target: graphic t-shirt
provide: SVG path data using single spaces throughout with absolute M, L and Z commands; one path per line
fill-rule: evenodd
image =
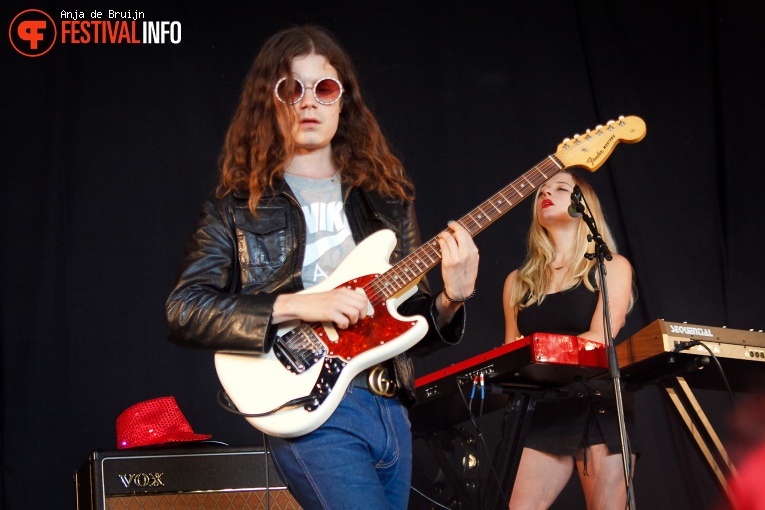
M 339 178 L 323 179 L 314 179 L 285 174 L 285 179 L 300 203 L 306 222 L 306 245 L 302 273 L 303 284 L 306 289 L 322 281 L 331 275 L 345 257 L 355 246 L 343 205 Z

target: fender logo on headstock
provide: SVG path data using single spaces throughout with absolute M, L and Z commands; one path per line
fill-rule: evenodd
M 591 157 L 587 159 L 587 163 L 595 165 L 594 164 L 597 160 L 604 152 L 603 150 L 599 150 L 595 156 L 593 157 L 592 155 Z

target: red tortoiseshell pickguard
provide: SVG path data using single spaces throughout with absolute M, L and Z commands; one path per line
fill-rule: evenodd
M 373 316 L 368 316 L 354 325 L 344 330 L 337 328 L 338 338 L 336 342 L 327 339 L 327 335 L 321 324 L 315 324 L 314 329 L 319 337 L 324 341 L 328 348 L 328 356 L 337 357 L 348 361 L 361 354 L 398 338 L 415 325 L 416 321 L 402 321 L 395 318 L 388 311 L 385 300 L 371 287 L 365 290 L 368 297 L 373 306 L 374 312 Z M 377 277 L 376 275 L 369 275 L 357 278 L 338 286 L 353 289 L 364 287 Z

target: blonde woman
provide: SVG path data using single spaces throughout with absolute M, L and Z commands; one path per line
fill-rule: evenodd
M 613 260 L 605 262 L 613 337 L 617 335 L 633 302 L 632 268 L 627 259 L 619 255 L 593 189 L 572 172 L 561 172 L 550 179 L 537 192 L 528 239 L 528 253 L 522 266 L 507 277 L 503 293 L 506 333 L 505 344 L 536 332 L 572 335 L 603 343 L 605 339 L 602 298 L 599 289 L 597 261 L 584 257 L 596 247 L 586 238 L 590 232 L 583 219 L 572 217 L 568 211 L 574 186 L 578 185 L 602 236 L 613 254 Z M 569 384 L 567 397 L 537 402 L 509 504 L 511 510 L 549 508 L 566 485 L 575 467 L 578 472 L 588 509 L 625 509 L 626 495 L 619 428 L 612 381 L 588 381 Z M 624 403 L 629 436 L 634 439 L 631 398 L 625 394 Z

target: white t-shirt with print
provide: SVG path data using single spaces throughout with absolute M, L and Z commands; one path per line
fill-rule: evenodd
M 303 284 L 306 289 L 322 281 L 332 274 L 342 261 L 355 246 L 343 205 L 339 178 L 325 179 L 314 179 L 285 174 L 285 178 L 298 200 L 306 221 L 306 242 L 302 273 Z

